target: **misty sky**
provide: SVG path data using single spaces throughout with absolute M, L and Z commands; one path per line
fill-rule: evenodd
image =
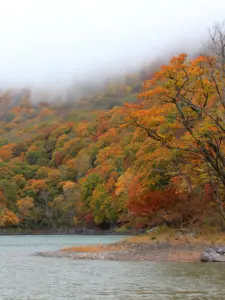
M 130 68 L 146 60 L 151 60 L 164 53 L 188 50 L 197 50 L 198 46 L 204 41 L 205 34 L 214 21 L 222 21 L 225 17 L 225 0 L 190 0 L 186 1 L 176 0 L 64 0 L 0 0 L 0 84 L 15 85 L 26 85 L 43 86 L 62 85 L 70 83 L 73 79 L 94 78 L 102 71 L 109 70 L 113 72 Z

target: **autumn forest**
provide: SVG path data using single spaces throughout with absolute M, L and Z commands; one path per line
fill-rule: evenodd
M 224 224 L 225 216 L 225 55 L 224 51 L 225 35 L 219 26 L 215 25 L 211 33 L 206 51 L 201 55 L 192 59 L 185 54 L 176 55 L 166 64 L 161 66 L 155 71 L 151 66 L 138 72 L 127 75 L 123 80 L 109 83 L 100 91 L 77 102 L 61 103 L 44 101 L 32 102 L 29 90 L 15 91 L 11 90 L 1 91 L 0 109 L 0 228 L 82 228 L 99 226 L 105 228 L 147 228 L 162 224 L 172 226 Z

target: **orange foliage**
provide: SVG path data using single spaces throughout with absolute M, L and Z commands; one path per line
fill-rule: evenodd
M 3 209 L 2 213 L 1 211 L 0 214 L 0 227 L 5 227 L 14 225 L 18 225 L 20 220 L 19 219 L 14 212 L 8 209 Z

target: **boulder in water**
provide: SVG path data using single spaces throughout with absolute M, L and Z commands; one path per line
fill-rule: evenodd
M 204 262 L 225 262 L 225 247 L 209 247 L 211 248 L 206 248 L 203 252 L 201 256 L 201 261 Z

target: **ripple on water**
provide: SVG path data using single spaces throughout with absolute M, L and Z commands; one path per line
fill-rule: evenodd
M 68 300 L 72 299 L 85 300 L 137 300 L 141 299 L 156 300 L 190 300 L 224 300 L 225 290 L 225 270 L 224 265 L 219 264 L 183 263 L 147 263 L 100 261 L 74 261 L 64 258 L 59 259 L 53 258 L 33 256 L 32 253 L 39 251 L 49 251 L 73 245 L 81 245 L 116 241 L 122 237 L 114 237 L 101 236 L 97 237 L 67 236 L 30 236 L 28 237 L 0 237 L 0 300 L 59 300 L 63 299 Z

